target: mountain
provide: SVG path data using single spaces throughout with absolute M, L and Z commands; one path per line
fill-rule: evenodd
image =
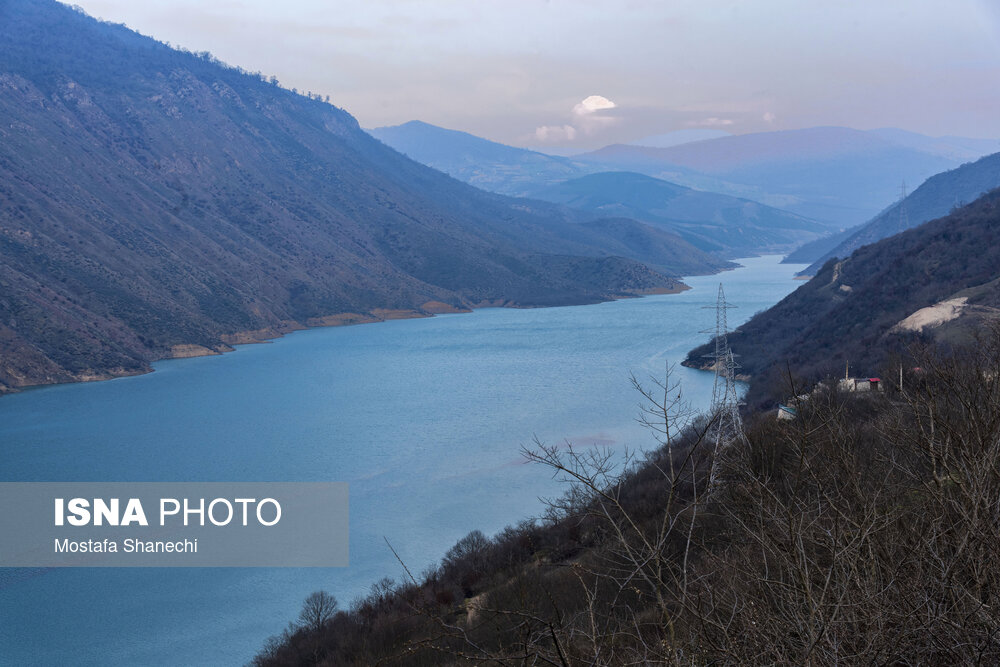
M 372 136 L 416 161 L 444 172 L 457 179 L 483 189 L 507 195 L 522 196 L 540 187 L 580 175 L 594 170 L 569 158 L 559 157 L 497 143 L 463 132 L 442 128 L 419 121 L 411 121 L 401 125 L 376 128 L 368 131 Z
M 934 174 L 958 165 L 961 161 L 898 144 L 872 133 L 840 127 L 819 127 L 806 129 L 730 136 L 663 148 L 615 145 L 578 156 L 578 160 L 610 169 L 636 171 L 694 187 L 743 196 L 839 227 L 855 225 L 869 219 L 883 209 L 897 191 L 900 181 L 919 182 Z
M 663 148 L 699 141 L 731 136 L 731 133 L 722 130 L 704 129 L 683 129 L 646 137 L 630 142 L 630 145 Z
M 784 250 L 820 235 L 823 228 L 804 218 L 746 200 L 707 192 L 703 193 L 638 174 L 586 174 L 596 166 L 492 142 L 463 132 L 444 129 L 418 121 L 412 121 L 402 125 L 368 130 L 373 136 L 410 157 L 473 185 L 492 191 L 540 199 L 611 217 L 631 217 L 678 234 L 700 250 L 733 256 Z M 671 204 L 663 208 L 667 198 Z
M 808 383 L 830 375 L 839 376 L 847 363 L 856 376 L 878 374 L 893 354 L 903 354 L 911 343 L 933 338 L 948 343 L 972 338 L 985 320 L 1000 320 L 1000 188 L 944 217 L 861 248 L 843 261 L 828 260 L 817 275 L 770 309 L 758 314 L 728 337 L 733 350 L 738 354 L 742 370 L 753 378 L 748 403 L 774 399 L 783 386 L 786 368 Z M 712 342 L 690 352 L 684 364 L 702 367 Z
M 677 234 L 701 250 L 735 256 L 764 252 L 782 251 L 822 235 L 824 228 L 811 220 L 745 199 L 695 190 L 641 174 L 629 172 L 607 172 L 580 177 L 533 192 L 532 197 L 604 215 L 634 218 Z
M 879 128 L 867 132 L 902 146 L 906 146 L 930 154 L 940 155 L 947 158 L 964 162 L 976 159 L 1000 151 L 1000 139 L 986 139 L 950 136 L 932 137 L 896 128 Z
M 892 205 L 813 261 L 812 265 L 802 271 L 802 275 L 813 275 L 832 257 L 847 257 L 856 249 L 946 214 L 955 207 L 974 200 L 986 192 L 1000 186 L 1000 152 L 929 178 L 903 200 Z
M 632 221 L 594 221 L 550 204 L 514 200 L 477 190 L 405 157 L 364 133 L 351 115 L 322 101 L 280 88 L 275 80 L 222 65 L 208 54 L 188 54 L 50 0 L 0 0 L 0 389 L 145 372 L 154 359 L 224 351 L 230 344 L 255 340 L 307 325 L 359 322 L 492 305 L 533 306 L 593 302 L 624 295 L 678 288 L 678 274 L 715 271 L 725 264 L 696 251 L 666 252 L 682 240 Z
M 807 264 L 815 261 L 824 256 L 861 229 L 862 225 L 857 226 L 833 233 L 802 245 L 783 258 L 782 263 Z

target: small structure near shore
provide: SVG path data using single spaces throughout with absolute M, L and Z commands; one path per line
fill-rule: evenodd
M 856 392 L 883 391 L 883 387 L 881 379 L 877 377 L 861 378 L 854 378 L 849 376 L 849 364 L 845 364 L 845 375 L 838 383 L 837 387 L 839 391 Z
M 880 378 L 855 378 L 845 377 L 839 381 L 838 386 L 839 391 L 858 392 L 883 391 L 882 383 Z
M 792 407 L 779 404 L 777 414 L 777 418 L 779 421 L 784 420 L 794 420 L 798 417 L 797 410 Z

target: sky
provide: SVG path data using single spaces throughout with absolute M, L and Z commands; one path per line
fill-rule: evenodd
M 678 0 L 601 2 L 592 0 L 212 0 L 72 0 L 90 14 L 194 51 L 209 51 L 225 62 L 278 77 L 283 86 L 320 94 L 354 115 L 365 128 L 392 125 L 416 119 L 509 144 L 561 151 L 587 149 L 673 131 L 705 128 L 740 133 L 834 125 L 865 129 L 897 127 L 926 134 L 1000 138 L 1000 3 L 996 0 Z

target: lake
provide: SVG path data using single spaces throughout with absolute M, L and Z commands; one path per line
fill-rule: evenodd
M 780 265 L 778 256 L 738 260 L 744 267 L 718 275 L 688 278 L 689 292 L 583 306 L 525 310 L 483 309 L 473 313 L 296 332 L 270 344 L 244 346 L 222 356 L 159 362 L 151 374 L 102 382 L 44 387 L 0 399 L 0 452 L 3 458 L 2 481 L 342 481 L 350 483 L 350 567 L 322 569 L 74 568 L 0 570 L 0 664 L 65 664 L 240 665 L 297 616 L 302 600 L 313 590 L 326 589 L 346 605 L 382 576 L 401 577 L 402 569 L 386 546 L 387 538 L 415 573 L 437 561 L 451 545 L 474 528 L 490 534 L 544 510 L 539 497 L 558 495 L 560 488 L 545 469 L 525 463 L 519 451 L 536 437 L 545 442 L 647 449 L 655 444 L 635 420 L 640 398 L 630 387 L 629 374 L 662 376 L 665 364 L 679 362 L 689 349 L 708 339 L 719 282 L 736 308 L 728 313 L 731 327 L 770 306 L 801 284 L 791 278 L 803 265 Z M 676 374 L 693 406 L 707 409 L 711 396 L 712 374 L 677 367 Z

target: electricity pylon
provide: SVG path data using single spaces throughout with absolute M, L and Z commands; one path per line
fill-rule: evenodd
M 909 227 L 909 221 L 905 202 L 907 195 L 907 190 L 905 180 L 901 184 L 901 194 L 899 206 L 899 232 L 906 231 Z
M 722 284 L 720 282 L 716 306 L 716 324 L 714 332 L 715 353 L 707 356 L 713 359 L 713 366 L 715 373 L 712 402 L 710 411 L 714 432 L 714 450 L 709 482 L 709 491 L 715 486 L 720 455 L 726 447 L 744 437 L 742 419 L 739 412 L 739 398 L 736 385 L 736 377 L 739 366 L 736 362 L 728 341 L 728 330 L 727 311 L 735 306 L 727 302 Z M 703 333 L 714 333 L 710 330 Z

